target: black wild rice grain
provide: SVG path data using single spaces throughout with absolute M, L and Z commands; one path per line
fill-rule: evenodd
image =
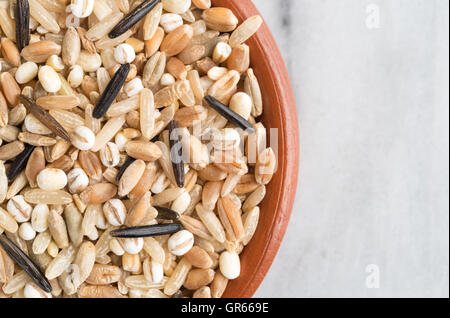
M 208 94 L 204 99 L 208 104 L 212 108 L 215 110 L 222 116 L 232 123 L 250 134 L 256 133 L 253 126 L 246 120 L 241 116 L 233 111 L 228 107 L 212 96 Z
M 31 154 L 36 147 L 32 145 L 28 144 L 25 144 L 25 148 L 15 159 L 9 169 L 7 175 L 8 179 L 10 182 L 14 180 L 23 169 L 24 169 Z
M 122 64 L 109 82 L 107 86 L 99 99 L 93 111 L 93 117 L 97 119 L 101 118 L 107 111 L 120 91 L 127 77 L 130 70 L 130 63 Z
M 154 207 L 158 212 L 157 219 L 172 220 L 178 220 L 180 216 L 180 214 L 175 211 L 171 210 L 171 209 L 159 206 L 154 206 Z
M 117 174 L 116 179 L 117 183 L 119 181 L 125 171 L 136 159 L 132 158 L 133 157 L 128 157 L 124 163 L 120 168 Z
M 65 140 L 71 143 L 71 139 L 67 131 L 48 113 L 29 98 L 23 95 L 18 96 L 20 102 L 24 105 L 29 112 L 34 115 L 37 119 L 54 133 Z
M 30 12 L 29 7 L 28 0 L 16 0 L 15 12 L 16 32 L 16 39 L 18 50 L 20 51 L 29 44 L 29 34 Z
M 161 0 L 149 0 L 143 2 L 130 12 L 109 32 L 108 36 L 112 39 L 117 37 L 121 35 L 127 31 L 136 24 L 143 18 L 145 17 L 147 13 L 151 11 L 159 2 Z
M 125 238 L 134 238 L 154 236 L 165 235 L 175 233 L 183 230 L 183 226 L 178 223 L 173 223 L 171 224 L 158 224 L 147 226 L 124 228 L 111 231 L 110 235 L 114 237 Z
M 179 188 L 184 188 L 185 179 L 184 164 L 181 144 L 178 133 L 178 126 L 176 121 L 172 120 L 169 124 L 169 135 L 170 153 L 172 164 L 174 174 L 177 184 Z
M 32 262 L 30 258 L 4 234 L 0 235 L 0 244 L 3 248 L 13 260 L 17 263 L 19 267 L 23 269 L 40 288 L 46 292 L 51 292 L 52 288 L 48 280 L 44 275 L 36 264 Z

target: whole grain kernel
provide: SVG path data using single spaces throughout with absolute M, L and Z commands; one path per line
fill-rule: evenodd
M 69 267 L 75 256 L 75 250 L 73 246 L 69 246 L 62 249 L 57 255 L 50 263 L 47 268 L 45 272 L 45 276 L 49 279 L 57 278 Z
M 118 194 L 122 197 L 126 195 L 136 186 L 144 172 L 146 166 L 144 160 L 136 160 L 126 169 L 119 181 Z
M 160 22 L 163 9 L 163 7 L 162 3 L 158 3 L 146 16 L 144 19 L 143 24 L 143 29 L 144 37 L 143 35 L 144 40 L 148 40 L 152 38 L 154 35 L 158 27 L 159 23 Z
M 36 0 L 29 0 L 30 14 L 43 28 L 48 31 L 54 33 L 59 33 L 60 29 L 60 28 L 56 20 L 53 15 L 52 15 Z
M 88 186 L 85 190 L 81 192 L 80 197 L 82 201 L 88 204 L 96 204 L 103 203 L 107 201 L 115 196 L 117 192 L 117 187 L 110 183 L 99 183 L 92 185 Z
M 229 42 L 232 47 L 235 47 L 240 45 L 246 41 L 258 31 L 263 22 L 262 18 L 258 15 L 250 17 L 246 20 L 231 34 Z
M 79 155 L 79 163 L 81 167 L 88 176 L 94 181 L 100 181 L 102 177 L 102 165 L 97 155 L 91 151 L 81 151 Z
M 27 61 L 31 61 L 37 63 L 42 63 L 47 60 L 49 56 L 55 54 L 59 55 L 61 52 L 61 46 L 52 41 L 44 40 L 42 41 L 36 42 L 28 45 L 22 50 L 21 54 Z
M 184 13 L 190 8 L 191 4 L 191 0 L 162 0 L 163 7 L 165 11 L 173 13 L 181 14 Z
M 211 296 L 214 298 L 221 298 L 226 288 L 228 283 L 228 279 L 221 274 L 220 271 L 217 271 L 213 280 L 210 286 L 211 288 Z
M 79 168 L 74 168 L 74 169 L 70 171 L 67 175 L 68 185 L 69 191 L 72 193 L 80 193 L 85 189 L 86 189 L 89 184 L 89 179 L 83 169 Z
M 253 103 L 250 96 L 245 93 L 239 92 L 241 93 L 238 93 L 234 94 L 230 101 L 230 109 L 232 110 L 247 120 L 250 118 Z
M 32 246 L 32 250 L 34 254 L 39 255 L 43 254 L 47 249 L 51 241 L 51 237 L 50 232 L 46 231 L 37 234 L 35 239 L 33 242 Z
M 117 199 L 112 199 L 108 201 L 103 205 L 103 212 L 106 218 L 111 225 L 115 226 L 119 226 L 124 224 L 126 216 L 126 210 L 125 206 L 121 200 Z
M 233 48 L 231 53 L 228 59 L 227 60 L 227 65 L 228 69 L 233 70 L 235 70 L 241 74 L 247 71 L 250 65 L 250 50 L 248 46 L 244 44 Z
M 220 256 L 219 264 L 221 273 L 228 279 L 232 280 L 238 277 L 240 273 L 240 263 L 239 256 L 235 253 L 231 253 L 227 251 L 224 251 Z
M 102 162 L 103 165 L 107 167 L 114 167 L 118 165 L 120 161 L 120 151 L 118 147 L 115 143 L 111 142 L 108 142 L 100 151 L 100 158 Z
M 48 227 L 48 222 L 49 214 L 50 210 L 46 204 L 38 204 L 33 208 L 31 218 L 31 224 L 34 230 L 39 233 L 46 231 Z
M 231 151 L 240 145 L 241 137 L 238 132 L 234 129 L 230 128 L 225 128 L 220 130 L 219 129 L 215 129 L 211 131 L 211 143 L 214 148 L 219 151 Z
M 98 285 L 109 285 L 118 282 L 122 274 L 121 270 L 118 266 L 109 265 L 95 264 L 93 267 L 91 272 L 85 281 L 89 284 Z
M 201 59 L 206 53 L 206 47 L 203 45 L 192 45 L 194 46 L 189 46 L 184 49 L 178 56 L 179 59 L 185 64 L 189 65 L 194 63 Z
M 144 41 L 144 45 L 146 57 L 150 57 L 152 56 L 156 53 L 160 46 L 163 40 L 164 36 L 164 30 L 160 27 L 158 27 L 152 37 Z
M 124 255 L 125 252 L 121 244 L 120 244 L 118 239 L 112 238 L 109 243 L 109 248 L 115 255 L 120 256 Z
M 193 4 L 198 8 L 203 10 L 208 9 L 211 7 L 211 0 L 192 0 Z
M 71 135 L 72 145 L 81 150 L 88 150 L 92 148 L 95 142 L 95 134 L 88 127 L 82 126 L 78 126 L 80 127 L 76 127 Z
M 1 228 L 6 230 L 9 232 L 13 233 L 17 232 L 18 228 L 18 225 L 16 220 L 10 212 L 0 207 L 0 226 Z
M 46 64 L 47 65 L 53 68 L 56 72 L 60 72 L 64 70 L 65 66 L 62 60 L 59 56 L 55 55 L 52 55 L 47 59 Z
M 161 51 L 165 53 L 168 56 L 173 56 L 178 54 L 184 50 L 187 46 L 193 35 L 193 28 L 187 25 L 182 25 L 169 33 L 164 39 L 161 45 Z
M 38 286 L 35 284 L 30 282 L 26 284 L 23 291 L 24 298 L 52 298 L 52 294 L 44 291 Z
M 74 88 L 79 87 L 82 83 L 84 77 L 84 73 L 82 67 L 78 65 L 73 65 L 70 69 L 69 75 L 68 75 L 67 79 L 70 86 Z
M 194 269 L 189 272 L 189 273 L 183 285 L 186 288 L 192 290 L 199 290 L 200 288 L 205 286 L 209 284 L 213 281 L 214 277 L 215 271 L 211 269 Z
M 216 46 L 213 53 L 213 59 L 215 63 L 220 64 L 224 62 L 228 59 L 231 54 L 232 50 L 231 46 L 227 43 L 223 42 L 219 42 Z
M 187 72 L 186 67 L 183 62 L 179 59 L 174 57 L 171 57 L 167 63 L 166 67 L 169 73 L 171 74 L 178 79 L 185 79 L 187 75 Z
M 15 79 L 9 72 L 4 72 L 0 74 L 0 84 L 3 91 L 4 96 L 6 100 L 9 104 L 14 106 L 18 104 L 18 96 L 20 93 L 20 88 Z
M 124 92 L 130 97 L 137 95 L 141 92 L 144 88 L 141 78 L 137 77 L 125 84 L 124 88 Z
M 3 110 L 0 110 L 2 115 L 1 116 L 1 125 L 9 124 L 14 126 L 22 124 L 26 116 L 26 108 L 21 104 L 19 104 L 8 111 L 8 115 L 6 115 L 6 112 L 7 108 L 5 108 L 6 104 L 6 100 L 4 98 L 3 93 L 0 98 L 1 100 L 0 102 L 2 106 L 1 106 Z
M 213 266 L 213 261 L 210 256 L 205 250 L 198 246 L 193 246 L 185 255 L 185 257 L 189 263 L 190 263 L 195 267 L 203 269 L 211 268 L 212 264 Z
M 24 239 L 22 240 L 28 241 L 33 240 L 36 236 L 36 231 L 34 230 L 29 222 L 25 222 L 20 225 L 18 233 L 19 233 L 20 238 Z
M 207 74 L 210 79 L 214 81 L 216 81 L 218 80 L 225 75 L 228 71 L 228 69 L 223 67 L 214 67 L 210 69 Z
M 151 162 L 147 164 L 147 165 L 141 178 L 137 184 L 129 194 L 129 198 L 133 200 L 139 197 L 148 191 L 151 187 L 154 181 L 155 180 L 157 167 L 155 163 Z
M 32 207 L 25 201 L 23 196 L 21 195 L 16 195 L 9 200 L 6 207 L 9 213 L 15 218 L 17 222 L 21 223 L 26 222 L 30 219 L 32 210 Z
M 125 238 L 124 240 L 123 238 L 122 245 L 123 247 L 125 252 L 131 255 L 135 255 L 139 253 L 143 248 L 144 243 L 143 238 Z
M 135 52 L 132 46 L 128 44 L 124 43 L 125 44 L 121 44 L 115 48 L 114 52 L 114 56 L 116 61 L 121 64 L 132 63 L 135 58 Z
M 71 0 L 71 11 L 73 15 L 79 18 L 84 18 L 89 16 L 92 12 L 94 8 L 94 5 L 95 1 L 93 0 Z
M 269 183 L 272 178 L 276 168 L 276 163 L 277 165 L 275 154 L 271 148 L 268 148 L 259 154 L 255 169 L 255 178 L 258 183 L 265 185 Z
M 87 51 L 83 50 L 80 53 L 78 58 L 76 64 L 80 65 L 85 72 L 95 72 L 101 66 L 102 62 L 100 55 L 97 53 L 91 53 Z
M 135 141 L 129 141 L 125 146 L 125 150 L 129 156 L 136 159 L 140 159 L 146 161 L 155 161 L 159 159 L 162 155 L 162 153 L 159 147 L 153 143 L 143 140 L 137 140 Z
M 143 269 L 144 275 L 147 279 L 149 281 L 155 283 L 160 283 L 163 279 L 164 274 L 163 269 L 163 264 L 152 260 L 151 261 L 149 257 L 144 260 L 143 265 Z
M 165 294 L 170 296 L 174 294 L 179 290 L 186 278 L 186 277 L 190 270 L 192 266 L 185 258 L 182 258 L 178 263 L 172 274 L 166 284 L 164 288 L 164 292 Z
M 37 135 L 32 133 L 26 132 L 22 132 L 17 136 L 19 140 L 29 145 L 38 146 L 52 146 L 56 143 L 56 139 L 51 137 Z
M 62 48 L 62 58 L 65 64 L 72 66 L 75 64 L 78 59 L 81 50 L 81 46 L 80 39 L 78 32 L 73 27 L 69 27 L 66 32 L 63 39 Z
M 194 242 L 194 238 L 192 233 L 186 230 L 184 230 L 174 234 L 169 238 L 168 243 L 168 247 L 171 253 L 177 256 L 181 256 L 187 253 L 192 247 Z
M 41 107 L 45 109 L 51 110 L 52 109 L 72 109 L 75 107 L 80 106 L 81 102 L 79 97 L 75 96 L 62 96 L 55 95 L 51 96 L 44 96 L 37 99 L 36 100 L 36 104 Z
M 143 56 L 144 55 L 139 55 L 138 53 L 142 52 L 144 49 L 144 42 L 139 39 L 135 38 L 128 38 L 125 42 L 125 44 L 127 44 L 131 46 L 136 54 L 137 54 L 136 56 L 135 61 L 139 56 Z
M 191 198 L 189 194 L 186 190 L 184 190 L 181 195 L 172 202 L 171 209 L 176 212 L 180 214 L 184 213 L 190 204 Z
M 40 189 L 51 191 L 63 189 L 67 183 L 67 177 L 63 170 L 51 168 L 46 168 L 41 171 L 37 176 L 36 180 L 38 185 Z
M 207 57 L 203 59 L 196 62 L 196 65 L 198 70 L 201 75 L 207 74 L 208 71 L 213 67 L 217 66 L 217 64 L 209 57 Z M 210 80 L 209 77 L 208 79 Z
M 46 91 L 50 93 L 54 93 L 60 90 L 61 86 L 61 81 L 59 77 L 54 69 L 47 65 L 41 67 L 38 74 L 39 80 L 42 86 Z
M 25 62 L 18 67 L 16 72 L 15 74 L 15 78 L 17 82 L 17 83 L 22 84 L 27 83 L 34 79 L 37 76 L 38 72 L 38 67 L 36 63 L 32 62 Z
M 111 14 L 112 10 L 112 8 L 108 5 L 107 1 L 101 0 L 97 0 L 99 1 L 95 1 L 93 11 L 96 16 L 99 20 L 102 20 L 110 14 Z
M 192 297 L 195 298 L 211 298 L 211 290 L 209 286 L 204 286 L 195 291 Z
M 165 33 L 169 33 L 171 32 L 177 28 L 183 25 L 183 21 L 181 16 L 179 14 L 171 13 L 166 13 L 161 16 L 160 24 L 164 29 Z
M 163 86 L 169 86 L 175 84 L 175 79 L 173 75 L 168 73 L 166 73 L 161 77 L 160 84 Z
M 202 15 L 203 20 L 204 20 L 209 28 L 222 32 L 229 32 L 234 30 L 237 26 L 238 20 L 231 10 L 227 8 L 215 7 L 216 8 L 211 8 L 204 11 Z
M 37 175 L 45 168 L 45 160 L 44 153 L 41 147 L 39 147 L 34 149 L 30 156 L 25 169 L 25 174 L 29 183 L 31 187 L 35 187 L 37 186 L 36 179 Z

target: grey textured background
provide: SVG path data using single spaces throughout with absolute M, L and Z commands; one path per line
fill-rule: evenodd
M 257 293 L 256 297 L 449 297 L 449 291 L 449 89 L 448 57 L 449 1 L 442 0 L 254 0 L 275 36 L 289 69 L 296 96 L 301 133 L 301 167 L 298 193 L 291 222 L 279 253 L 270 271 Z M 379 269 L 380 289 L 366 288 L 366 267 L 374 263 Z M 366 7 L 371 4 L 379 6 L 380 24 L 379 29 L 368 29 Z

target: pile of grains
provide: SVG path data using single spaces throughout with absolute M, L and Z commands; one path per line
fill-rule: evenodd
M 274 151 L 266 146 L 266 129 L 257 119 L 264 111 L 260 88 L 250 64 L 250 49 L 245 43 L 262 25 L 260 16 L 250 17 L 240 25 L 235 15 L 228 8 L 212 7 L 210 0 L 13 0 L 0 2 L 1 51 L 0 62 L 0 297 L 196 297 L 200 298 L 221 297 L 229 281 L 240 275 L 240 254 L 255 232 L 260 214 L 259 207 L 275 170 L 276 162 Z

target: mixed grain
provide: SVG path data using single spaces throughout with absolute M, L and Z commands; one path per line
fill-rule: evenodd
M 266 193 L 266 186 L 276 171 L 276 153 L 266 147 L 266 128 L 257 120 L 264 110 L 259 82 L 250 66 L 251 49 L 245 43 L 259 28 L 263 22 L 260 16 L 250 17 L 241 24 L 230 9 L 211 6 L 211 0 L 119 0 L 18 0 L 1 2 L 0 14 L 0 297 L 48 298 L 53 297 L 147 297 L 151 298 L 184 297 L 209 298 L 222 296 L 229 280 L 236 279 L 240 273 L 239 255 L 255 234 L 260 214 L 259 206 Z

